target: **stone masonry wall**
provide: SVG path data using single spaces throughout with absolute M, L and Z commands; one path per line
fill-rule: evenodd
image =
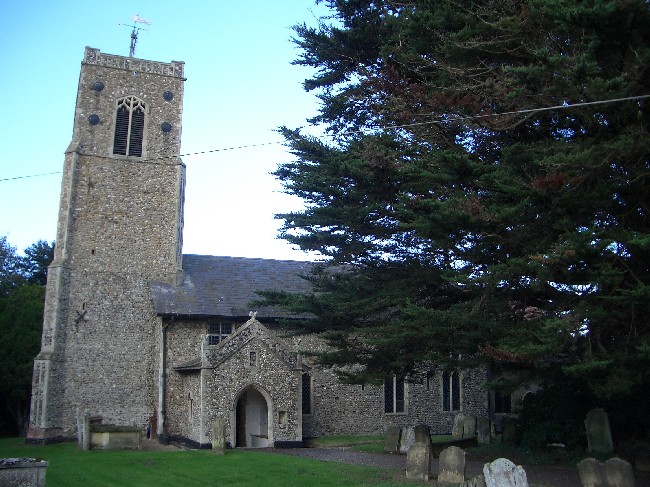
M 383 385 L 354 385 L 340 384 L 333 371 L 314 367 L 310 370 L 312 377 L 312 413 L 303 417 L 303 434 L 305 438 L 326 435 L 357 434 L 383 434 L 387 427 L 392 425 L 403 426 L 419 424 L 427 424 L 435 434 L 451 434 L 454 415 L 460 411 L 447 412 L 443 411 L 442 396 L 442 369 L 434 369 L 427 386 L 426 371 L 419 375 L 408 380 L 405 386 L 406 405 L 404 413 L 384 413 L 384 392 Z M 483 416 L 488 416 L 487 369 L 477 368 L 461 371 L 461 412 Z M 293 337 L 302 351 L 323 351 L 324 344 L 317 335 Z
M 224 417 L 228 442 L 235 445 L 236 402 L 247 389 L 253 388 L 267 397 L 270 412 L 269 431 L 270 440 L 279 442 L 302 441 L 302 423 L 300 401 L 300 374 L 295 368 L 295 354 L 293 364 L 288 359 L 291 355 L 288 350 L 279 348 L 280 342 L 259 323 L 244 328 L 240 325 L 237 332 L 227 340 L 218 345 L 204 345 L 206 362 L 203 371 L 175 371 L 172 367 L 199 357 L 201 353 L 201 344 L 207 330 L 207 321 L 179 321 L 170 326 L 167 337 L 167 384 L 166 388 L 167 414 L 166 422 L 168 434 L 173 437 L 182 437 L 204 445 L 211 442 L 212 424 L 216 417 Z M 251 351 L 255 354 L 255 364 L 251 366 Z M 286 412 L 281 421 L 279 412 Z M 188 412 L 191 403 L 192 415 Z M 202 403 L 205 410 L 199 410 Z
M 447 434 L 451 432 L 454 416 L 458 411 L 444 412 L 442 402 L 442 368 L 432 368 L 428 381 L 426 371 L 410 380 L 405 386 L 406 406 L 404 413 L 384 413 L 384 393 L 382 385 L 349 385 L 340 383 L 332 371 L 318 368 L 304 359 L 311 375 L 311 413 L 302 415 L 300 372 L 281 355 L 276 352 L 277 344 L 281 343 L 286 355 L 296 350 L 313 351 L 323 350 L 323 342 L 316 336 L 286 337 L 281 328 L 269 325 L 262 334 L 252 328 L 239 335 L 249 340 L 243 347 L 236 339 L 207 349 L 206 356 L 218 362 L 203 371 L 205 408 L 203 430 L 199 426 L 199 416 L 197 395 L 201 385 L 201 376 L 198 371 L 186 372 L 168 372 L 168 425 L 170 434 L 187 438 L 206 444 L 211 441 L 211 425 L 214 417 L 224 417 L 229 442 L 233 442 L 236 400 L 245 388 L 251 385 L 266 392 L 271 399 L 274 409 L 273 432 L 275 441 L 296 441 L 300 430 L 299 420 L 302 416 L 302 438 L 344 434 L 382 434 L 389 425 L 405 426 L 423 423 L 429 425 L 434 434 Z M 199 356 L 201 339 L 207 328 L 207 322 L 176 322 L 170 330 L 168 341 L 168 363 L 179 364 Z M 461 371 L 461 412 L 486 416 L 488 411 L 487 373 L 485 369 L 478 368 Z M 288 411 L 288 421 L 284 426 L 278 423 L 278 411 Z M 250 367 L 250 351 L 257 352 L 259 367 Z M 190 394 L 194 411 L 190 417 L 188 409 Z
M 269 348 L 262 337 L 257 336 L 223 362 L 210 371 L 206 377 L 204 397 L 206 406 L 205 431 L 212 433 L 209 427 L 217 416 L 222 416 L 225 421 L 227 441 L 233 446 L 236 442 L 234 424 L 237 400 L 246 389 L 251 386 L 269 397 L 271 402 L 267 404 L 270 412 L 269 431 L 269 440 L 272 445 L 277 442 L 287 442 L 302 441 L 302 422 L 299 398 L 301 381 L 298 373 Z M 257 366 L 250 366 L 250 352 L 255 352 L 257 359 Z M 281 423 L 280 412 L 286 413 Z
M 87 47 L 80 76 L 72 141 L 65 158 L 55 255 L 46 300 L 42 350 L 35 363 L 30 435 L 32 439 L 47 437 L 53 431 L 64 437 L 75 436 L 77 411 L 103 415 L 105 423 L 145 427 L 157 406 L 160 326 L 151 301 L 149 284 L 152 280 L 176 282 L 179 274 L 182 238 L 184 166 L 179 159 L 183 89 L 183 63 L 152 63 L 103 54 Z M 112 155 L 116 99 L 127 95 L 137 96 L 147 104 L 142 158 Z M 170 131 L 163 130 L 163 123 L 169 124 Z
M 166 433 L 172 437 L 183 437 L 200 443 L 201 393 L 201 374 L 199 370 L 177 372 L 173 367 L 201 356 L 201 348 L 202 336 L 206 334 L 207 322 L 181 321 L 173 321 L 168 328 L 167 335 L 166 390 Z

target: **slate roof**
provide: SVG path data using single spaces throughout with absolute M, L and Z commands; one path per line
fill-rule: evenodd
M 194 255 L 183 255 L 183 283 L 179 286 L 158 282 L 152 283 L 151 290 L 155 310 L 158 315 L 193 317 L 248 317 L 250 311 L 258 311 L 259 318 L 284 318 L 297 317 L 280 308 L 269 307 L 256 309 L 251 308 L 250 302 L 261 298 L 254 291 L 271 290 L 282 290 L 290 292 L 306 292 L 310 290 L 310 284 L 299 276 L 307 274 L 313 263 L 307 262 L 249 258 Z

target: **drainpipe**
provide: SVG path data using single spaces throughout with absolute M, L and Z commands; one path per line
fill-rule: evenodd
M 166 384 L 167 336 L 168 327 L 173 323 L 174 319 L 172 316 L 167 323 L 162 322 L 162 331 L 160 341 L 160 355 L 159 378 L 158 418 L 157 431 L 157 435 L 159 443 L 164 444 L 168 444 L 168 438 L 165 425 L 166 403 Z

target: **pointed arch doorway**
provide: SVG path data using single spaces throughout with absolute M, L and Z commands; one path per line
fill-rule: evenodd
M 240 393 L 235 406 L 235 427 L 236 447 L 263 448 L 272 445 L 272 433 L 269 427 L 271 420 L 271 400 L 267 393 L 253 386 L 249 386 Z

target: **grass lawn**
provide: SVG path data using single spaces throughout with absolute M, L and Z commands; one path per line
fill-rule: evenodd
M 358 466 L 237 449 L 228 451 L 222 456 L 214 455 L 210 450 L 162 451 L 107 451 L 95 450 L 81 453 L 73 442 L 43 446 L 24 445 L 24 439 L 12 438 L 1 438 L 0 443 L 0 458 L 17 457 L 30 457 L 49 461 L 46 480 L 48 487 L 69 487 L 164 486 L 185 487 L 213 485 L 255 486 L 271 484 L 280 487 L 312 485 L 317 486 L 404 486 L 413 484 L 399 481 L 404 472 L 391 469 Z

